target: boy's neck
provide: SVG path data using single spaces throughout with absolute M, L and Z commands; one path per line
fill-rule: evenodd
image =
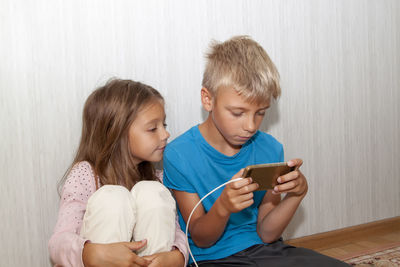
M 199 125 L 199 130 L 203 137 L 207 142 L 210 145 L 215 149 L 221 153 L 227 156 L 232 156 L 238 153 L 240 150 L 242 146 L 236 146 L 231 144 L 227 141 L 216 127 L 213 121 L 212 120 L 211 116 L 208 116 L 207 120 L 203 122 L 203 123 Z

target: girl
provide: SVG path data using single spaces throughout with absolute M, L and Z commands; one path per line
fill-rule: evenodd
M 164 101 L 159 92 L 151 87 L 134 81 L 115 79 L 94 91 L 88 98 L 84 106 L 82 136 L 75 159 L 63 179 L 64 183 L 62 190 L 58 220 L 53 234 L 49 242 L 49 250 L 51 258 L 57 266 L 162 266 L 184 266 L 187 261 L 187 250 L 185 236 L 180 229 L 176 216 L 175 202 L 170 193 L 161 183 L 161 172 L 155 172 L 152 162 L 161 161 L 169 134 L 165 128 Z

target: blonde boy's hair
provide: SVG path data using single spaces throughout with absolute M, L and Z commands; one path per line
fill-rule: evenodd
M 250 102 L 261 103 L 270 100 L 271 96 L 276 100 L 280 95 L 281 91 L 279 83 L 279 74 L 274 64 L 271 60 L 268 55 L 262 47 L 248 36 L 236 36 L 220 44 L 214 40 L 210 46 L 210 51 L 206 54 L 207 62 L 203 77 L 202 86 L 208 89 L 212 94 L 216 95 L 218 88 L 223 87 L 233 87 L 238 93 L 246 98 Z

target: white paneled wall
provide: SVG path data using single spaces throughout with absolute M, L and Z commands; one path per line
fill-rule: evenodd
M 308 178 L 310 190 L 285 234 L 286 237 L 296 237 L 400 215 L 400 110 L 400 2 L 396 0 L 278 1 L 174 1 L 40 0 L 2 0 L 0 4 L 0 117 L 1 131 L 0 178 L 1 231 L 0 266 L 50 266 L 46 244 L 56 221 L 58 205 L 57 184 L 73 157 L 80 135 L 82 105 L 90 91 L 114 76 L 142 81 L 159 89 L 166 98 L 169 129 L 173 138 L 204 118 L 200 104 L 199 94 L 204 63 L 204 54 L 211 39 L 224 40 L 234 35 L 249 34 L 266 49 L 281 72 L 283 94 L 278 103 L 272 107 L 262 128 L 271 133 L 285 145 L 286 158 L 299 157 L 304 159 L 303 171 Z

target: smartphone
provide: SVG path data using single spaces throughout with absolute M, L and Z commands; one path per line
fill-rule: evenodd
M 258 187 L 257 191 L 272 189 L 278 184 L 277 179 L 281 176 L 286 174 L 294 170 L 294 167 L 289 167 L 286 162 L 279 162 L 281 163 L 260 164 L 247 166 L 243 173 L 243 178 L 251 177 L 253 181 L 259 184 L 259 189 Z

